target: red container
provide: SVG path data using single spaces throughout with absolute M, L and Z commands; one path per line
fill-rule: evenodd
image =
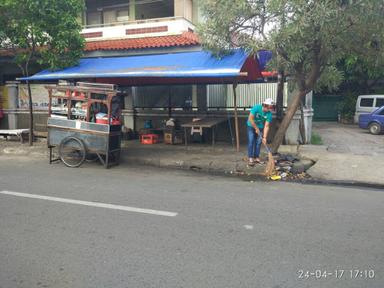
M 102 118 L 96 118 L 96 123 L 99 124 L 109 124 L 108 119 L 109 118 L 104 117 Z M 116 119 L 111 119 L 111 125 L 121 125 L 121 124 L 120 120 Z
M 109 118 L 96 118 L 96 123 L 99 124 L 109 124 L 108 119 Z
M 158 140 L 159 136 L 155 134 L 142 134 L 140 138 L 141 144 L 145 144 L 147 145 L 154 144 L 158 143 Z
M 121 125 L 121 121 L 118 119 L 112 119 L 111 121 L 111 125 Z

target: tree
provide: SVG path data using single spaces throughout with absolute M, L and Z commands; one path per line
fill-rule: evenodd
M 30 67 L 31 63 L 37 63 L 51 70 L 62 68 L 76 64 L 82 53 L 84 44 L 84 40 L 80 34 L 81 27 L 78 22 L 78 18 L 81 14 L 84 8 L 84 0 L 0 0 L 0 49 L 6 49 L 12 51 L 14 56 L 14 61 L 20 68 L 24 77 L 30 76 Z M 28 90 L 30 119 L 29 123 L 30 129 L 29 143 L 32 145 L 33 137 L 33 112 L 31 91 L 29 81 L 27 81 Z
M 338 67 L 344 74 L 344 80 L 339 89 L 340 92 L 355 92 L 356 96 L 360 94 L 369 94 L 374 92 L 374 88 L 379 82 L 379 81 L 384 79 L 384 57 L 381 57 L 376 54 L 372 54 L 362 57 L 359 55 L 350 55 L 338 63 Z M 378 50 L 377 53 L 381 53 Z
M 323 94 L 336 94 L 342 96 L 342 100 L 338 103 L 337 108 L 340 115 L 343 120 L 352 121 L 355 113 L 356 102 L 359 95 L 370 94 L 384 94 L 384 86 L 382 81 L 384 80 L 384 57 L 380 56 L 380 51 L 374 51 L 376 49 L 371 49 L 372 51 L 366 51 L 369 52 L 377 52 L 375 53 L 367 53 L 364 55 L 356 55 L 352 54 L 340 60 L 336 65 L 339 70 L 342 71 L 344 78 L 337 91 L 329 91 L 326 89 L 322 89 L 316 93 Z
M 384 33 L 384 2 L 380 0 L 325 0 L 321 1 L 309 0 L 200 0 L 205 18 L 205 22 L 200 26 L 198 30 L 204 46 L 220 55 L 235 47 L 242 47 L 249 51 L 255 52 L 260 49 L 271 49 L 274 53 L 274 60 L 271 66 L 278 71 L 282 71 L 294 81 L 297 89 L 287 109 L 273 141 L 272 147 L 275 152 L 283 141 L 285 133 L 292 119 L 305 95 L 317 87 L 325 86 L 331 89 L 337 87 L 343 79 L 343 73 L 335 66 L 341 59 L 351 55 L 358 55 L 362 57 L 369 53 L 374 53 L 379 57 L 383 57 Z

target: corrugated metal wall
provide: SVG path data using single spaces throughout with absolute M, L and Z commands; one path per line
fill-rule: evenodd
M 251 107 L 257 103 L 261 103 L 267 98 L 273 98 L 276 102 L 277 90 L 277 83 L 254 83 L 250 84 L 239 84 L 236 89 L 237 101 L 237 107 Z M 232 85 L 208 85 L 208 95 L 207 99 L 208 103 L 208 107 L 234 107 L 233 96 L 233 92 Z M 287 106 L 287 83 L 285 83 L 284 88 L 284 106 Z
M 207 107 L 226 107 L 227 99 L 227 85 L 207 85 Z
M 172 86 L 150 86 L 136 87 L 136 91 L 134 99 L 134 103 L 135 107 L 168 107 L 168 95 L 171 94 L 172 107 L 183 107 L 186 99 L 190 99 L 192 92 L 191 85 L 174 85 Z M 236 89 L 237 97 L 237 106 L 240 108 L 246 108 L 254 106 L 255 104 L 262 103 L 265 98 L 273 98 L 276 102 L 277 88 L 277 83 L 253 83 L 251 84 L 239 84 Z M 232 85 L 221 84 L 219 85 L 207 85 L 207 107 L 210 108 L 214 107 L 219 108 L 234 107 Z M 284 106 L 287 106 L 287 83 L 285 83 L 284 90 Z

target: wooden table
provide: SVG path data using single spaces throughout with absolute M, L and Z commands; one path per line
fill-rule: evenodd
M 184 128 L 185 138 L 185 146 L 189 145 L 188 144 L 187 138 L 188 140 L 187 128 L 197 128 L 202 127 L 204 130 L 204 128 L 208 128 L 212 130 L 212 145 L 214 148 L 215 142 L 215 129 L 217 125 L 228 120 L 225 118 L 204 118 L 202 119 L 186 123 L 180 126 Z

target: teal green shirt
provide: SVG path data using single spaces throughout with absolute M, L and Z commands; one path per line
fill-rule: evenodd
M 262 105 L 258 104 L 251 108 L 250 113 L 251 115 L 252 113 L 254 117 L 254 121 L 258 128 L 264 128 L 265 122 L 271 123 L 272 119 L 272 114 L 270 111 L 266 112 L 263 112 Z M 252 126 L 249 120 L 247 120 L 247 124 L 249 127 L 253 127 Z

